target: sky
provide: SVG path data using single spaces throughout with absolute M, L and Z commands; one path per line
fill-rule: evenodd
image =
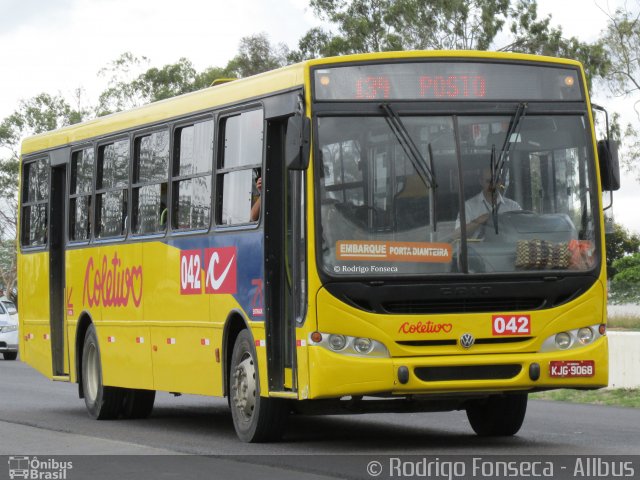
M 197 71 L 212 66 L 224 66 L 237 52 L 240 39 L 245 36 L 265 32 L 273 43 L 283 43 L 295 49 L 298 40 L 306 31 L 319 24 L 308 5 L 308 0 L 235 0 L 230 2 L 221 0 L 143 0 L 0 0 L 0 120 L 12 113 L 18 106 L 20 99 L 28 99 L 42 92 L 62 95 L 71 102 L 77 89 L 82 87 L 84 103 L 94 101 L 106 85 L 107 77 L 97 73 L 125 52 L 148 57 L 152 66 L 161 66 L 185 57 L 192 61 Z M 606 26 L 607 18 L 597 5 L 611 12 L 625 0 L 538 0 L 539 15 L 552 14 L 552 24 L 561 26 L 565 36 L 575 36 L 584 41 L 594 41 Z M 640 201 L 640 185 L 630 174 L 624 174 L 622 189 L 614 195 L 614 219 L 633 231 L 640 233 L 640 216 L 636 213 Z M 597 89 L 591 93 L 593 101 L 613 111 L 620 111 L 627 121 L 637 121 L 629 101 L 609 98 L 604 89 Z

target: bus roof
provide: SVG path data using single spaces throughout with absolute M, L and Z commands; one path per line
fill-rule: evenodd
M 131 128 L 152 124 L 198 112 L 203 112 L 215 107 L 221 106 L 304 85 L 304 64 L 297 64 L 264 73 L 196 91 L 168 99 L 155 102 L 129 110 L 108 115 L 27 138 L 22 145 L 22 156 L 81 142 L 93 138 L 123 131 Z
M 27 138 L 22 144 L 22 155 L 27 155 L 37 152 L 74 144 L 93 138 L 121 132 L 131 128 L 149 125 L 245 100 L 297 87 L 303 85 L 306 73 L 310 67 L 328 64 L 381 60 L 423 58 L 477 58 L 516 61 L 530 61 L 556 63 L 581 67 L 580 63 L 574 60 L 532 55 L 500 52 L 456 50 L 452 51 L 414 51 L 384 52 L 348 55 L 310 60 L 253 76 L 145 105 L 126 111 L 116 113 Z
M 311 67 L 326 64 L 332 64 L 346 62 L 399 59 L 432 58 L 452 58 L 485 59 L 531 62 L 544 62 L 576 66 L 581 67 L 581 63 L 575 60 L 570 59 L 537 55 L 504 52 L 469 50 L 431 50 L 427 51 L 419 50 L 414 51 L 397 51 L 347 55 L 338 57 L 328 57 L 310 60 L 304 63 Z

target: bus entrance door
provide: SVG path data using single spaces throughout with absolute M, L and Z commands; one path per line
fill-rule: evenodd
M 66 334 L 65 327 L 65 228 L 66 221 L 65 214 L 65 200 L 67 176 L 67 163 L 56 163 L 56 158 L 60 158 L 62 162 L 68 158 L 68 149 L 63 149 L 60 155 L 54 155 L 58 152 L 53 152 L 51 159 L 51 186 L 49 210 L 49 271 L 50 293 L 50 334 L 52 358 L 52 372 L 55 377 L 65 376 L 69 374 L 67 350 L 65 343 Z
M 267 147 L 266 168 L 264 172 L 264 192 L 265 278 L 266 282 L 265 289 L 267 345 L 269 388 L 270 392 L 280 392 L 294 395 L 298 390 L 296 346 L 296 326 L 301 315 L 301 301 L 300 290 L 303 280 L 301 276 L 301 221 L 304 210 L 302 204 L 303 172 L 289 171 L 284 167 L 284 146 L 287 123 L 286 119 L 267 120 Z

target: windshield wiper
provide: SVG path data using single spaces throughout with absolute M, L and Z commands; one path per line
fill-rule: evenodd
M 433 190 L 437 189 L 437 185 L 433 165 L 433 159 L 431 151 L 429 151 L 430 157 L 430 165 L 428 165 L 399 116 L 389 104 L 381 104 L 380 107 L 384 111 L 386 121 L 421 179 L 426 187 Z
M 437 187 L 432 148 L 430 143 L 428 144 L 429 164 L 428 164 L 413 140 L 406 127 L 397 113 L 389 104 L 381 104 L 380 107 L 385 114 L 385 119 L 405 153 L 411 162 L 419 177 L 429 191 L 430 218 L 432 225 L 433 231 L 437 232 L 436 207 L 436 198 L 435 191 Z
M 521 102 L 518 106 L 514 114 L 510 127 L 508 131 L 503 145 L 496 163 L 496 148 L 493 144 L 490 158 L 491 176 L 490 186 L 492 207 L 492 218 L 496 235 L 498 232 L 498 207 L 497 203 L 500 185 L 506 161 L 511 152 L 513 144 L 518 141 L 521 121 L 526 115 L 526 110 L 529 105 L 525 102 Z

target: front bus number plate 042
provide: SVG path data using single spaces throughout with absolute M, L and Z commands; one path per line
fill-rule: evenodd
M 582 360 L 576 361 L 550 361 L 550 377 L 592 377 L 595 373 L 595 362 L 592 360 Z

